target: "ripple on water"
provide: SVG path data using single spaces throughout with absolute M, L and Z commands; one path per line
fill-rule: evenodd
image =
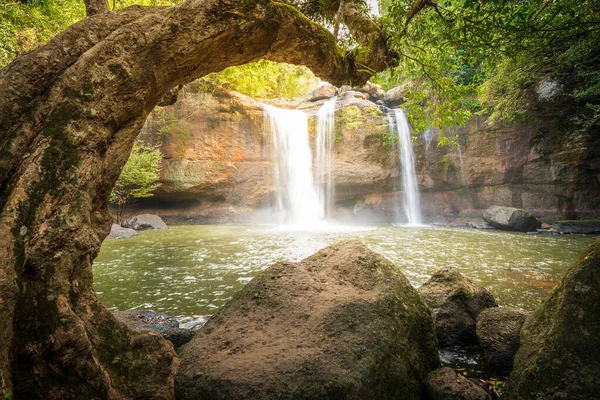
M 414 286 L 421 286 L 439 267 L 455 267 L 468 276 L 491 290 L 501 305 L 516 306 L 532 309 L 547 295 L 568 267 L 574 263 L 591 238 L 578 236 L 546 236 L 496 231 L 441 227 L 415 227 L 386 225 L 372 226 L 343 226 L 329 223 L 312 230 L 269 225 L 253 226 L 235 226 L 225 225 L 173 227 L 162 231 L 147 231 L 128 239 L 106 240 L 94 265 L 94 285 L 100 299 L 112 310 L 149 308 L 176 316 L 184 321 L 202 318 L 213 313 L 262 270 L 277 261 L 298 261 L 335 242 L 345 239 L 360 239 L 374 251 L 379 252 L 398 266 Z

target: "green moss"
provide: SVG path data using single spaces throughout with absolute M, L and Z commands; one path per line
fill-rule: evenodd
M 114 74 L 117 77 L 122 79 L 126 79 L 129 75 L 129 74 L 124 67 L 120 64 L 109 64 L 108 67 L 110 72 Z

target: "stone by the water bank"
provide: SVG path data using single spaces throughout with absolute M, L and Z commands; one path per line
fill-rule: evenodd
M 476 326 L 476 320 L 478 316 L 484 309 L 498 306 L 493 296 L 488 290 L 478 285 L 463 275 L 455 268 L 441 268 L 422 286 L 418 290 L 431 310 L 436 328 L 436 332 L 440 347 L 463 346 L 477 345 Z
M 598 399 L 600 391 L 600 381 L 598 374 L 600 367 L 600 284 L 600 238 L 598 238 L 582 253 L 577 264 L 568 270 L 565 276 L 553 292 L 526 321 L 521 330 L 521 344 L 514 361 L 514 367 L 505 388 L 503 396 L 507 400 L 521 400 L 538 399 L 557 400 L 561 399 L 578 400 Z
M 165 314 L 148 310 L 134 310 L 130 311 L 117 311 L 113 312 L 117 319 L 133 329 L 149 329 L 161 333 L 169 329 L 175 328 L 179 328 L 179 324 L 176 318 Z
M 489 224 L 497 229 L 518 231 L 525 232 L 535 232 L 536 230 L 541 228 L 541 222 L 530 213 L 524 210 L 511 207 L 491 206 L 483 214 L 483 219 Z
M 107 237 L 107 238 L 112 239 L 117 239 L 128 238 L 134 236 L 135 236 L 139 233 L 135 230 L 130 228 L 125 228 L 117 224 L 112 224 L 110 233 Z
M 513 359 L 519 348 L 520 342 L 520 332 L 523 324 L 530 313 L 520 309 L 501 307 L 495 307 L 483 310 L 478 316 L 476 330 L 479 343 L 483 352 L 484 359 L 488 364 L 490 370 L 502 376 L 508 376 L 513 366 Z
M 180 328 L 179 323 L 177 319 L 169 315 L 148 310 L 135 310 L 133 311 L 119 311 L 113 312 L 117 319 L 133 329 L 148 329 L 156 332 L 162 335 L 165 339 L 170 341 L 176 349 L 190 341 L 196 333 L 196 330 Z
M 456 373 L 452 368 L 445 367 L 436 370 L 430 373 L 424 383 L 425 393 L 424 400 L 489 400 L 488 394 L 483 388 L 472 382 L 468 379 Z
M 133 229 L 137 231 L 144 230 L 156 230 L 167 229 L 167 225 L 165 223 L 158 215 L 152 214 L 140 214 L 126 220 L 120 225 L 125 228 L 129 228 Z
M 557 231 L 562 233 L 585 234 L 595 234 L 600 233 L 600 220 L 571 220 L 559 221 L 553 224 L 552 228 Z
M 346 241 L 331 246 L 298 263 L 277 263 L 256 277 L 200 329 L 192 341 L 181 348 L 181 366 L 176 381 L 176 395 L 178 399 L 295 399 L 313 400 L 341 399 L 420 399 L 421 384 L 428 373 L 439 365 L 435 333 L 431 316 L 426 304 L 398 269 L 383 257 L 370 251 L 359 241 Z

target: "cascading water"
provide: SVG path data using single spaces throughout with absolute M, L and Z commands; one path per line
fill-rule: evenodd
M 330 217 L 333 211 L 334 199 L 333 162 L 333 155 L 335 120 L 335 106 L 337 97 L 333 97 L 325 103 L 319 110 L 317 114 L 317 134 L 315 142 L 316 154 L 315 183 L 317 187 L 318 200 L 323 207 L 323 216 Z
M 265 112 L 265 126 L 269 126 L 272 134 L 272 144 L 275 184 L 277 188 L 276 206 L 279 212 L 279 223 L 298 224 L 304 225 L 318 222 L 323 216 L 323 207 L 318 198 L 313 179 L 312 160 L 312 154 L 309 146 L 308 133 L 308 115 L 301 111 L 281 109 L 268 105 L 262 105 Z
M 398 133 L 398 142 L 400 157 L 402 168 L 402 178 L 403 208 L 409 225 L 418 225 L 422 224 L 422 219 L 420 205 L 420 200 L 415 169 L 415 158 L 411 140 L 410 126 L 403 109 L 395 109 L 394 111 L 396 132 Z

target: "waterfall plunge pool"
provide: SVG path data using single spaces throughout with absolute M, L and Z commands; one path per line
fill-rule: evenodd
M 324 225 L 320 229 L 306 230 L 283 226 L 268 226 L 201 225 L 197 226 L 177 226 L 161 231 L 145 231 L 130 239 L 105 239 L 98 258 L 94 262 L 94 286 L 101 301 L 112 310 L 150 309 L 175 316 L 183 323 L 211 315 L 222 306 L 254 276 L 277 261 L 298 261 L 335 242 L 346 239 L 358 239 L 393 262 L 407 277 L 414 286 L 420 286 L 439 268 L 446 266 L 456 267 L 465 275 L 489 289 L 500 305 L 534 309 L 578 258 L 582 250 L 592 241 L 591 237 L 569 235 L 561 236 L 530 235 L 510 232 L 429 226 L 419 227 L 405 227 L 388 225 L 356 226 Z

